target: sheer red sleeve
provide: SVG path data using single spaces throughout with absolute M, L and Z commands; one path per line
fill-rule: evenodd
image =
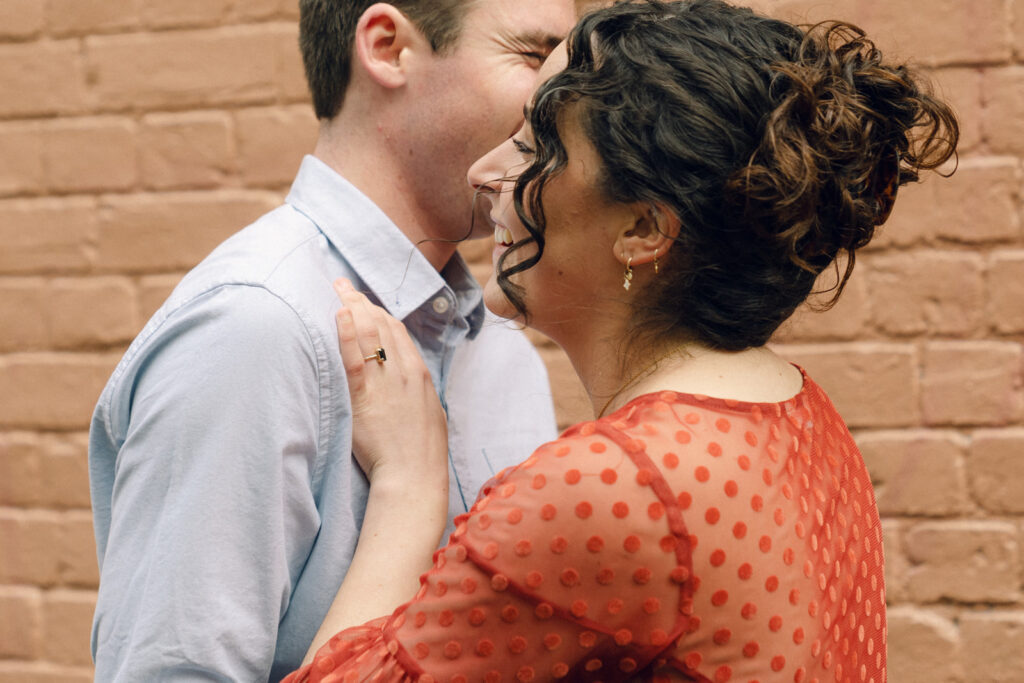
M 286 679 L 291 682 L 392 681 L 438 681 L 627 680 L 661 655 L 687 628 L 692 607 L 689 544 L 676 499 L 645 453 L 642 444 L 603 424 L 589 423 L 574 428 L 559 440 L 543 446 L 524 463 L 491 481 L 469 514 L 460 517 L 448 546 L 436 553 L 434 568 L 422 577 L 420 593 L 391 616 L 339 633 L 318 652 L 313 663 Z

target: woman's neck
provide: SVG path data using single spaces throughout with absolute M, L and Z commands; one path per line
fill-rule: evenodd
M 664 390 L 698 394 L 740 401 L 773 403 L 787 400 L 801 391 L 803 380 L 801 373 L 793 366 L 766 347 L 757 347 L 735 352 L 715 350 L 693 342 L 678 342 L 673 344 L 651 345 L 629 354 L 630 362 L 623 363 L 623 351 L 627 347 L 622 337 L 606 336 L 574 348 L 564 346 L 590 398 L 596 418 L 610 414 L 638 396 Z

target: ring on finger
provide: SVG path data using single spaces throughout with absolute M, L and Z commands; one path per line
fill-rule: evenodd
M 379 364 L 383 364 L 387 359 L 386 353 L 383 347 L 377 347 L 373 354 L 364 357 L 364 361 L 367 362 L 374 360 Z

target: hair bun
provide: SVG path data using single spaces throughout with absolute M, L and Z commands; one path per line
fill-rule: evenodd
M 850 252 L 847 277 L 853 266 L 853 252 L 871 241 L 875 228 L 889 217 L 899 185 L 918 180 L 920 169 L 935 169 L 954 155 L 958 131 L 957 119 L 947 105 L 931 97 L 930 89 L 902 65 L 886 65 L 880 52 L 859 27 L 843 22 L 825 22 L 809 27 L 792 60 L 773 63 L 770 93 L 775 108 L 767 118 L 761 143 L 749 163 L 729 183 L 748 219 L 769 236 L 799 267 L 817 272 L 832 262 L 841 250 Z

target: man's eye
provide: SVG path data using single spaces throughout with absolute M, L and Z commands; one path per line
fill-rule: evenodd
M 539 52 L 533 51 L 525 51 L 520 53 L 524 57 L 529 61 L 538 67 L 543 64 L 546 59 L 547 55 Z

